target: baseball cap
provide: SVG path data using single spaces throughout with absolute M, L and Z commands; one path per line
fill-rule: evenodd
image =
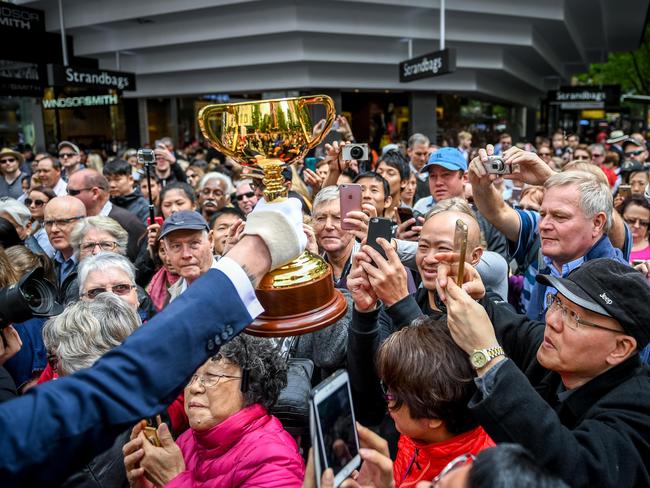
M 611 259 L 600 258 L 587 261 L 565 278 L 559 278 L 548 275 L 537 274 L 536 279 L 539 283 L 556 288 L 563 296 L 580 307 L 604 316 L 611 317 L 619 322 L 626 334 L 635 338 L 639 349 L 645 347 L 650 341 L 650 323 L 646 320 L 650 313 L 650 287 L 644 275 L 628 265 Z
M 61 141 L 58 145 L 57 149 L 60 151 L 62 147 L 68 147 L 72 149 L 76 154 L 80 153 L 79 147 L 75 144 L 69 141 Z
M 201 214 L 195 211 L 182 211 L 174 213 L 164 221 L 158 239 L 159 240 L 171 233 L 180 230 L 204 230 L 209 231 L 210 229 L 208 224 Z
M 445 147 L 439 149 L 430 156 L 428 162 L 420 171 L 421 173 L 428 172 L 433 165 L 441 166 L 449 170 L 458 170 L 467 171 L 467 161 L 461 152 L 456 148 Z
M 633 138 L 628 138 L 622 143 L 622 147 L 625 148 L 625 146 L 630 144 L 634 145 L 638 147 L 644 147 L 644 144 Z

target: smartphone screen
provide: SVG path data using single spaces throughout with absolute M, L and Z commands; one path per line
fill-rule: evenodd
M 321 469 L 332 468 L 335 478 L 335 486 L 342 482 L 360 463 L 357 434 L 351 399 L 351 395 L 347 373 L 342 377 L 336 377 L 321 394 L 317 394 L 314 398 L 318 436 L 325 466 Z
M 381 254 L 386 260 L 387 258 L 383 248 L 377 243 L 377 238 L 383 238 L 390 242 L 392 237 L 392 224 L 391 220 L 377 217 L 372 217 L 369 222 L 368 229 L 367 244 Z
M 346 224 L 343 220 L 350 211 L 362 211 L 362 192 L 361 185 L 357 184 L 340 184 L 340 207 L 341 229 L 344 230 L 352 230 L 356 227 Z
M 464 281 L 464 267 L 466 258 L 468 226 L 463 220 L 459 219 L 456 222 L 454 238 L 454 257 L 458 256 L 458 264 L 456 277 L 457 277 L 456 283 L 460 286 Z
M 398 207 L 397 209 L 397 213 L 401 224 L 402 223 L 403 223 L 412 218 L 413 218 L 414 214 L 412 209 L 408 207 Z M 405 230 L 409 230 L 409 228 L 416 224 L 412 224 Z
M 629 198 L 631 195 L 631 185 L 620 185 L 618 189 L 618 195 L 619 195 L 624 198 Z

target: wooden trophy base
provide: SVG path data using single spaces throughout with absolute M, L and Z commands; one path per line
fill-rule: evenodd
M 263 337 L 280 337 L 300 335 L 317 331 L 337 321 L 344 316 L 347 310 L 347 301 L 340 291 L 334 288 L 331 269 L 327 264 L 327 269 L 325 273 L 315 279 L 298 284 L 279 288 L 264 287 L 264 280 L 256 291 L 257 298 L 265 309 L 264 314 L 259 317 L 244 331 L 251 335 Z

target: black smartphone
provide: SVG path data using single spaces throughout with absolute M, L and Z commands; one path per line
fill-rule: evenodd
M 377 217 L 370 218 L 368 227 L 367 244 L 378 252 L 387 260 L 387 256 L 383 249 L 377 242 L 377 238 L 383 238 L 390 242 L 392 237 L 392 221 L 388 219 Z
M 399 218 L 400 224 L 401 224 L 414 217 L 414 213 L 412 209 L 408 207 L 397 207 L 397 214 Z M 410 229 L 415 223 L 411 224 L 406 230 L 410 230 Z

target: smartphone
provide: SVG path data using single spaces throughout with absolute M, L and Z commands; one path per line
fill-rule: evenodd
M 392 237 L 392 221 L 388 219 L 376 217 L 370 219 L 368 227 L 367 244 L 378 252 L 387 260 L 386 254 L 383 249 L 377 242 L 377 238 L 383 238 L 390 242 Z
M 314 442 L 314 459 L 318 459 L 316 474 L 318 486 L 323 472 L 328 468 L 332 468 L 334 475 L 334 486 L 337 487 L 356 470 L 360 467 L 361 461 L 359 450 L 359 444 L 352 399 L 349 376 L 346 370 L 339 370 L 313 389 L 311 393 L 312 412 L 314 420 L 311 424 L 313 430 L 312 435 Z
M 460 286 L 464 281 L 464 267 L 466 259 L 467 244 L 468 228 L 466 223 L 462 219 L 458 219 L 455 226 L 454 243 L 454 256 L 458 256 L 458 266 L 456 283 Z
M 631 191 L 631 185 L 627 185 L 621 184 L 618 189 L 618 195 L 624 198 L 628 198 L 631 197 L 632 192 Z
M 164 220 L 162 217 L 158 216 L 155 217 L 154 218 L 154 222 L 162 227 Z M 151 217 L 147 217 L 147 226 L 151 225 Z
M 403 223 L 410 219 L 414 217 L 414 214 L 412 209 L 408 207 L 397 207 L 397 213 L 401 224 L 402 223 Z M 408 228 L 412 227 L 412 225 Z
M 317 158 L 315 157 L 308 157 L 304 158 L 304 167 L 311 170 L 311 171 L 316 171 Z
M 362 192 L 361 185 L 357 184 L 341 184 L 339 188 L 340 194 L 340 205 L 341 227 L 342 230 L 351 230 L 356 227 L 345 223 L 343 220 L 350 211 L 362 211 Z
M 156 415 L 156 418 L 147 418 L 147 425 L 144 430 L 144 434 L 151 444 L 157 447 L 161 447 L 161 443 L 157 435 L 157 428 L 162 422 L 160 415 Z

